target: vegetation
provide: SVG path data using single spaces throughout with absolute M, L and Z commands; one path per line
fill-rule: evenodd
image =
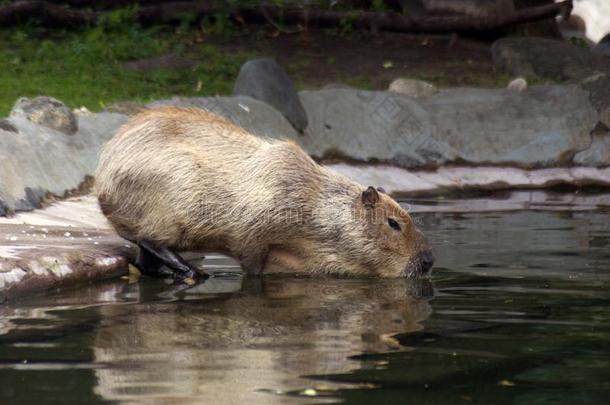
M 53 96 L 75 109 L 83 106 L 95 112 L 114 102 L 130 100 L 144 102 L 176 95 L 185 96 L 226 95 L 230 93 L 241 64 L 252 57 L 267 55 L 278 56 L 299 89 L 321 87 L 331 82 L 341 82 L 360 89 L 385 89 L 393 78 L 403 76 L 426 80 L 440 86 L 477 86 L 504 87 L 512 78 L 487 67 L 482 68 L 467 57 L 462 57 L 458 52 L 454 59 L 432 60 L 428 51 L 425 63 L 415 65 L 405 60 L 404 53 L 411 52 L 412 60 L 418 60 L 417 47 L 430 47 L 430 41 L 401 40 L 402 47 L 377 52 L 377 46 L 359 49 L 355 52 L 339 52 L 346 47 L 352 50 L 371 39 L 380 44 L 384 41 L 369 33 L 354 30 L 350 19 L 316 37 L 318 47 L 310 46 L 314 31 L 285 31 L 275 23 L 256 26 L 236 23 L 226 15 L 214 15 L 201 19 L 184 14 L 180 24 L 151 25 L 143 26 L 136 19 L 136 7 L 105 12 L 95 25 L 77 29 L 49 29 L 32 22 L 0 30 L 0 117 L 6 116 L 18 97 Z M 150 60 L 145 69 L 135 69 L 126 62 Z M 390 62 L 392 51 L 394 56 L 402 56 L 402 63 Z M 154 57 L 165 57 L 165 63 L 154 63 Z M 542 83 L 538 78 L 527 78 L 530 84 Z M 450 50 L 444 45 L 437 45 L 443 54 Z M 280 50 L 277 45 L 282 38 L 288 39 Z M 382 9 L 383 2 L 372 2 L 376 9 Z M 295 46 L 285 46 L 288 41 Z M 246 46 L 235 46 L 243 42 Z
M 83 31 L 50 32 L 27 26 L 0 32 L 0 116 L 6 116 L 16 99 L 22 96 L 48 95 L 58 98 L 72 107 L 84 106 L 92 110 L 98 110 L 115 101 L 128 100 L 146 101 L 174 95 L 199 96 L 229 93 L 240 66 L 249 57 L 245 53 L 221 55 L 214 46 L 202 44 L 196 47 L 188 46 L 200 41 L 204 33 L 201 27 L 191 27 L 186 23 L 178 27 L 159 27 L 143 28 L 135 22 L 129 21 L 129 13 L 114 12 L 97 26 Z M 154 57 L 166 53 L 187 59 L 205 61 L 191 66 L 141 70 L 128 69 L 123 63 L 130 60 Z

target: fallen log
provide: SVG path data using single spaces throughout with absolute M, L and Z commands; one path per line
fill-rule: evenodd
M 187 15 L 201 17 L 224 12 L 237 19 L 251 23 L 267 23 L 269 18 L 278 19 L 287 24 L 300 24 L 306 21 L 308 26 L 322 27 L 336 27 L 346 22 L 359 29 L 373 29 L 387 31 L 421 33 L 474 32 L 492 31 L 523 23 L 552 18 L 560 15 L 566 18 L 572 11 L 572 0 L 566 0 L 556 3 L 516 10 L 512 13 L 493 16 L 445 15 L 408 16 L 389 12 L 359 11 L 342 11 L 270 6 L 266 7 L 238 6 L 232 8 L 212 1 L 180 1 L 164 3 L 141 7 L 134 11 L 134 18 L 144 24 L 177 22 Z M 0 26 L 14 25 L 19 22 L 36 19 L 47 25 L 72 26 L 91 25 L 98 21 L 103 12 L 83 9 L 75 9 L 43 0 L 23 0 L 0 5 Z
M 46 1 L 29 0 L 7 3 L 0 7 L 0 26 L 10 26 L 22 22 L 36 19 L 43 23 L 50 25 L 57 25 L 70 26 L 77 25 L 79 26 L 92 24 L 96 22 L 98 18 L 98 13 L 80 10 L 76 10 Z
M 555 17 L 560 15 L 564 18 L 568 17 L 572 10 L 572 0 L 568 0 L 557 3 L 517 10 L 511 14 L 492 16 L 479 17 L 464 15 L 432 15 L 413 17 L 391 13 L 383 13 L 367 11 L 349 12 L 315 9 L 306 10 L 308 24 L 318 27 L 336 27 L 343 21 L 347 21 L 355 28 L 374 28 L 385 31 L 421 33 L 474 32 L 492 31 L 523 23 L 536 21 Z M 285 23 L 299 23 L 305 21 L 305 9 L 283 9 L 276 7 L 266 7 L 267 12 L 273 19 L 280 19 Z M 246 9 L 239 12 L 248 21 L 265 22 L 260 10 Z

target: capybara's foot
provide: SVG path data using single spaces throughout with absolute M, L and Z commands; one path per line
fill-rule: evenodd
M 147 241 L 142 241 L 138 243 L 141 252 L 138 259 L 142 258 L 146 274 L 161 276 L 166 276 L 171 275 L 174 279 L 182 281 L 188 279 L 207 279 L 210 275 L 200 271 L 194 266 L 184 260 L 180 255 L 169 248 L 161 246 L 157 246 Z M 160 270 L 163 263 L 170 269 L 173 270 L 171 273 Z
M 162 265 L 165 263 L 147 250 L 141 247 L 140 247 L 136 261 L 136 266 L 138 267 L 142 274 L 149 276 L 156 277 L 169 277 L 173 276 L 174 272 L 170 269 Z

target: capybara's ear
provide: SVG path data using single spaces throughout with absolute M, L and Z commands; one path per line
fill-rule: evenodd
M 362 202 L 365 207 L 370 208 L 374 207 L 375 205 L 379 200 L 379 195 L 377 191 L 374 187 L 370 186 L 362 193 Z
M 387 194 L 385 189 L 382 187 L 380 186 L 376 188 L 377 191 L 382 193 L 386 193 Z

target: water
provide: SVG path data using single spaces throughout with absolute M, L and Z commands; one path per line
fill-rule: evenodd
M 116 280 L 72 290 L 51 293 L 0 307 L 0 403 L 97 403 L 101 402 L 156 403 L 319 403 L 332 402 L 365 403 L 500 403 L 547 404 L 607 403 L 610 394 L 610 211 L 598 209 L 587 211 L 529 211 L 466 213 L 428 213 L 416 215 L 435 248 L 437 263 L 431 280 L 318 279 L 299 277 L 247 279 L 229 275 L 191 288 L 174 286 L 156 279 Z M 215 257 L 204 262 L 213 270 L 225 272 L 236 269 L 227 259 Z

